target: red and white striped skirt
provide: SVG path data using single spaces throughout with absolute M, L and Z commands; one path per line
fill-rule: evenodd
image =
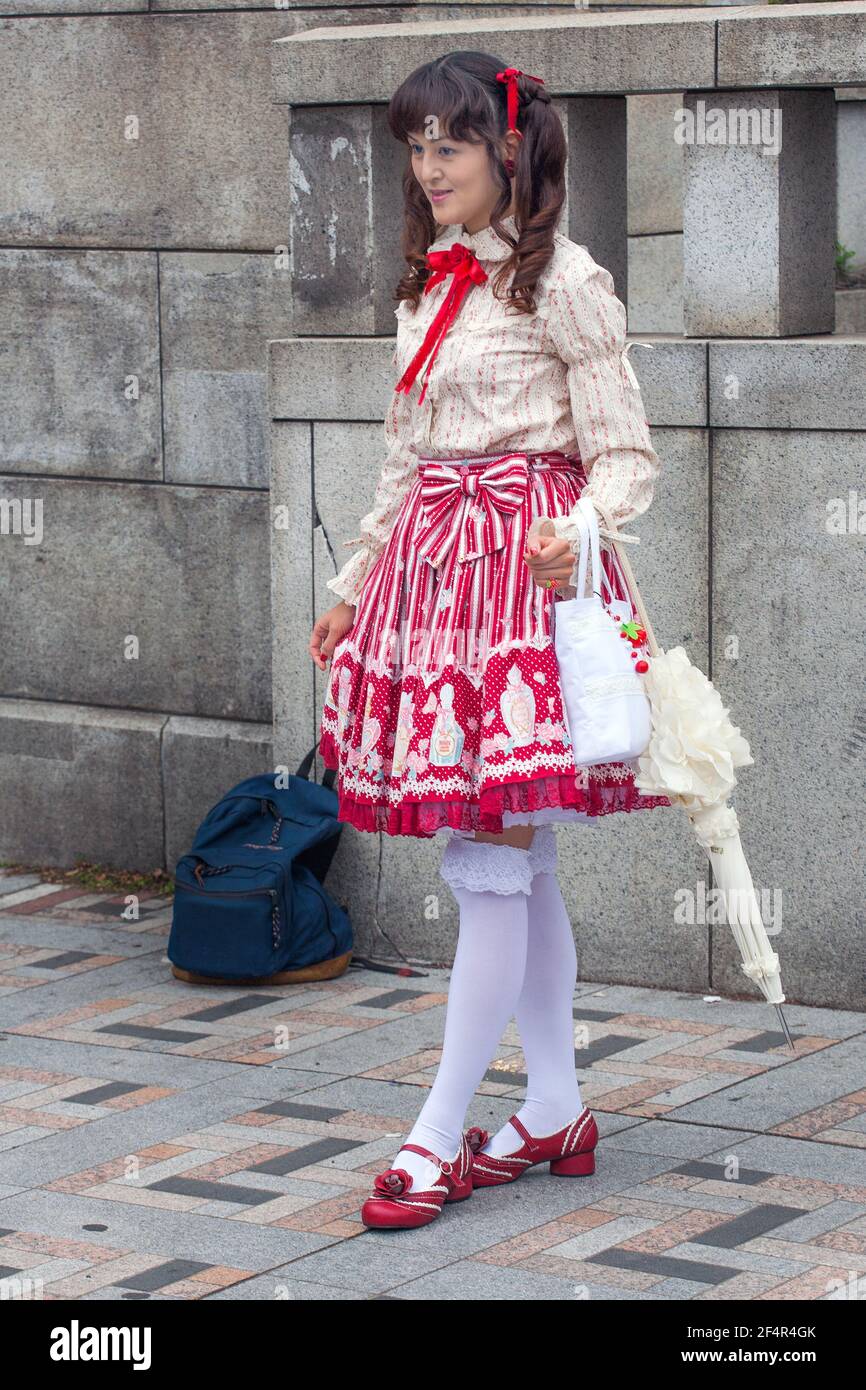
M 337 769 L 338 817 L 361 830 L 419 837 L 450 833 L 499 832 L 511 824 L 594 819 L 606 814 L 671 805 L 667 797 L 642 795 L 635 785 L 636 762 L 576 767 L 565 721 L 549 618 L 553 592 L 535 583 L 522 557 L 533 518 L 570 513 L 587 482 L 579 455 L 514 453 L 458 460 L 419 459 L 418 472 L 402 504 L 389 539 L 369 573 L 357 604 L 354 624 L 333 653 L 318 746 L 326 766 Z M 632 598 L 610 551 L 602 549 L 602 562 L 618 597 Z

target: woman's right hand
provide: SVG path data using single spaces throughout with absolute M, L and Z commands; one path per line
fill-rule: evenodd
M 355 606 L 342 600 L 315 621 L 309 646 L 309 650 L 311 657 L 320 670 L 325 670 L 336 646 L 353 624 L 355 619 Z

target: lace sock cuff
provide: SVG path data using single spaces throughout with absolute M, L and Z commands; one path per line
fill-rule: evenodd
M 529 851 L 530 863 L 533 874 L 541 872 L 557 873 L 558 864 L 556 835 L 553 825 L 544 825 L 536 828 Z
M 509 894 L 517 892 L 530 894 L 533 870 L 529 850 L 504 844 L 497 844 L 454 836 L 446 843 L 440 867 L 440 875 L 452 889 L 460 888 L 478 892 Z

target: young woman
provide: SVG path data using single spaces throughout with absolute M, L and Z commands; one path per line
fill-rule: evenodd
M 328 585 L 343 600 L 316 621 L 309 649 L 320 670 L 332 661 L 318 745 L 326 766 L 338 768 L 339 817 L 361 830 L 416 837 L 447 836 L 440 871 L 459 904 L 459 935 L 450 983 L 441 1061 L 432 1089 L 392 1167 L 377 1177 L 361 1216 L 369 1227 L 424 1226 L 477 1186 L 510 1182 L 538 1162 L 561 1174 L 593 1172 L 597 1124 L 582 1102 L 575 1071 L 572 1006 L 577 952 L 557 879 L 554 822 L 596 823 L 599 816 L 671 804 L 665 797 L 640 795 L 631 763 L 576 768 L 564 719 L 550 620 L 555 587 L 570 580 L 580 545 L 574 507 L 581 494 L 591 498 L 607 539 L 649 506 L 658 468 L 637 383 L 625 356 L 625 311 L 608 272 L 557 229 L 564 200 L 565 136 L 543 82 L 478 51 L 452 53 L 420 67 L 398 88 L 389 105 L 389 126 L 410 151 L 404 180 L 406 272 L 398 285 L 396 367 L 399 378 L 384 427 L 388 451 L 372 509 L 360 523 L 359 550 Z M 467 1107 L 513 1014 L 519 1027 L 528 1076 L 526 1103 L 496 1134 L 462 1128 Z M 630 598 L 610 549 L 603 548 L 603 565 L 618 598 Z M 540 518 L 550 518 L 554 535 L 527 534 Z

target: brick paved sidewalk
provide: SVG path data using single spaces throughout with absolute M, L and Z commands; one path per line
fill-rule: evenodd
M 866 1292 L 866 1015 L 787 1005 L 798 1054 L 786 1047 L 771 1007 L 657 990 L 580 983 L 575 997 L 576 1061 L 583 1097 L 596 1115 L 601 1136 L 595 1175 L 564 1180 L 537 1167 L 513 1186 L 480 1190 L 419 1232 L 367 1232 L 358 1214 L 375 1174 L 391 1163 L 436 1072 L 449 972 L 393 974 L 354 966 L 341 978 L 320 984 L 257 989 L 189 986 L 174 980 L 164 955 L 171 911 L 165 899 L 143 901 L 138 922 L 122 919 L 123 899 L 0 875 L 0 1274 L 13 1298 L 30 1285 L 45 1299 L 460 1299 L 825 1300 Z M 494 1131 L 521 1104 L 523 1060 L 516 1031 L 509 1030 L 466 1119 Z

